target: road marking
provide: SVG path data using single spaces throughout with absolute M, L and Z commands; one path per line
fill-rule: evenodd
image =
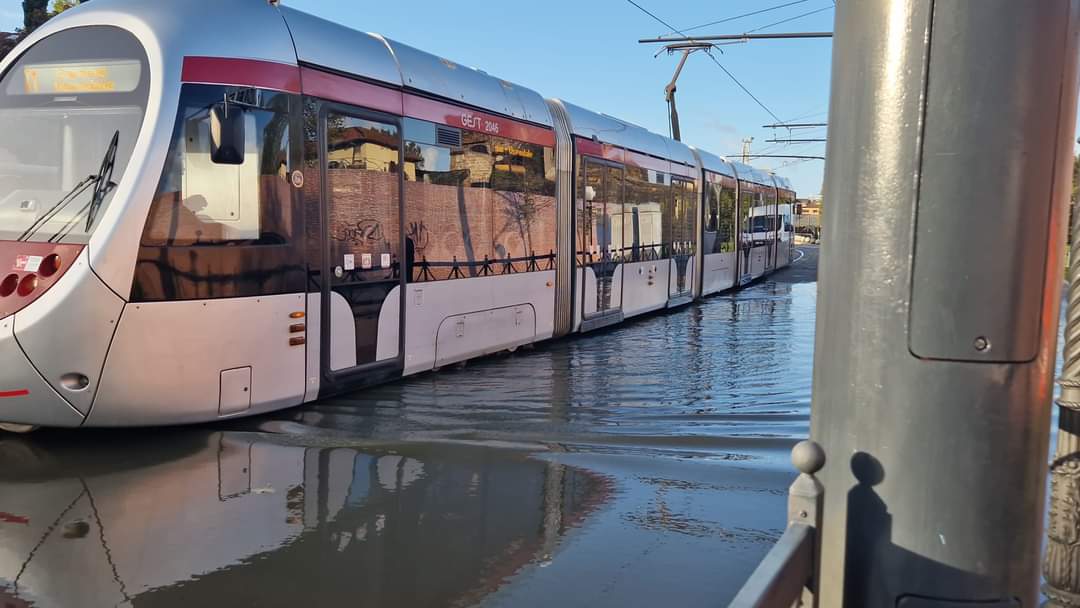
M 800 256 L 791 262 L 793 264 L 799 261 L 805 257 L 805 253 L 804 251 L 800 249 L 796 249 Z

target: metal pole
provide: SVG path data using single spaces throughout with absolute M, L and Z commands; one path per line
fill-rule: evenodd
M 676 105 L 675 95 L 677 88 L 677 81 L 681 73 L 690 54 L 697 49 L 689 48 L 684 50 L 671 81 L 665 88 L 665 95 L 669 108 L 669 115 L 671 135 L 672 139 L 677 141 L 681 141 L 681 136 L 680 125 Z
M 977 601 L 979 606 L 1037 606 L 1050 408 L 1077 89 L 1077 22 L 1080 0 L 867 0 L 837 3 L 825 188 L 828 204 L 820 259 L 811 434 L 829 457 L 818 477 L 825 489 L 817 597 L 820 607 L 945 608 Z M 1076 516 L 1067 528 L 1076 542 Z
M 759 154 L 749 154 L 744 157 L 745 159 L 766 158 L 780 158 L 791 159 L 814 160 L 825 160 L 825 157 L 821 156 L 807 155 L 781 155 Z M 743 160 L 744 164 L 749 160 Z
M 773 123 L 775 124 L 763 125 L 762 128 L 787 128 L 791 129 L 798 128 L 827 127 L 829 123 Z
M 811 143 L 824 142 L 828 141 L 824 138 L 809 138 L 805 139 L 774 139 L 766 140 L 766 143 Z
M 748 33 L 724 35 L 694 36 L 663 37 L 640 39 L 640 44 L 683 42 L 722 41 L 741 41 L 771 39 L 798 39 L 821 38 L 833 38 L 833 32 L 798 32 L 796 33 L 780 33 L 752 34 Z

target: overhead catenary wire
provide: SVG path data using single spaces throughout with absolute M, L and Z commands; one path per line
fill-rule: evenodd
M 834 9 L 835 5 L 830 5 L 798 15 L 747 31 L 747 34 L 756 32 L 799 19 L 828 10 Z
M 742 14 L 713 21 L 703 24 L 682 29 L 682 32 L 672 29 L 670 33 L 680 33 L 692 31 L 740 19 L 765 13 L 783 8 L 808 2 L 810 0 L 796 0 L 765 8 Z
M 721 63 L 713 56 L 711 52 L 706 51 L 706 55 L 740 88 L 760 106 L 764 110 L 777 121 L 780 121 L 779 117 L 759 99 Z
M 714 57 L 710 51 L 706 50 L 706 53 L 719 68 L 741 89 L 750 97 L 764 110 L 778 122 L 782 122 L 780 118 L 759 99 L 744 85 L 725 67 Z M 685 37 L 690 38 L 686 33 L 672 26 L 668 23 L 640 5 L 634 0 L 626 0 L 632 5 L 658 22 Z

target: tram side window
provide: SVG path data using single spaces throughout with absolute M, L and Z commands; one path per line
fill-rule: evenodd
M 735 212 L 735 190 L 714 182 L 708 182 L 706 186 L 706 224 L 704 234 L 705 238 L 704 249 L 705 253 L 718 253 L 731 252 L 735 250 L 736 223 Z
M 670 212 L 670 219 L 671 233 L 668 241 L 669 249 L 673 254 L 684 255 L 694 254 L 695 228 L 694 214 L 695 208 L 696 186 L 694 182 L 681 179 L 672 180 L 672 192 Z
M 625 201 L 624 211 L 631 215 L 625 222 L 626 237 L 625 241 L 631 252 L 630 257 L 631 261 L 645 261 L 663 258 L 665 225 L 664 210 L 670 195 L 669 176 L 665 173 L 639 167 L 627 165 L 625 171 Z
M 728 186 L 714 185 L 719 192 L 720 220 L 716 252 L 732 252 L 736 250 L 736 196 L 734 188 Z
M 414 119 L 404 121 L 405 149 L 406 245 L 414 281 L 441 280 L 554 269 L 556 227 L 554 150 L 549 147 L 448 127 Z
M 331 265 L 341 264 L 348 270 L 358 269 L 365 274 L 365 280 L 392 280 L 400 249 L 399 182 L 399 132 L 395 125 L 337 113 L 327 113 L 326 118 L 326 189 L 328 194 L 327 217 Z
M 184 84 L 179 112 L 165 166 L 142 236 L 143 246 L 170 246 L 272 245 L 288 243 L 295 223 L 289 181 L 289 122 L 291 95 L 256 89 Z
M 754 245 L 754 238 L 752 222 L 752 209 L 757 203 L 757 193 L 753 186 L 745 183 L 740 183 L 740 223 L 742 235 L 741 240 L 741 248 L 748 249 Z
M 716 234 L 719 230 L 719 193 L 720 187 L 712 183 L 707 183 L 705 191 L 705 223 L 704 232 Z M 712 252 L 710 247 L 709 252 Z

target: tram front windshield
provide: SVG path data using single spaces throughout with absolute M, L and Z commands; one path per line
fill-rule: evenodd
M 99 223 L 124 173 L 142 124 L 147 101 L 149 78 L 146 55 L 140 43 L 128 32 L 115 27 L 95 26 L 67 30 L 51 35 L 34 45 L 6 70 L 0 82 L 0 240 L 16 240 L 85 243 Z

